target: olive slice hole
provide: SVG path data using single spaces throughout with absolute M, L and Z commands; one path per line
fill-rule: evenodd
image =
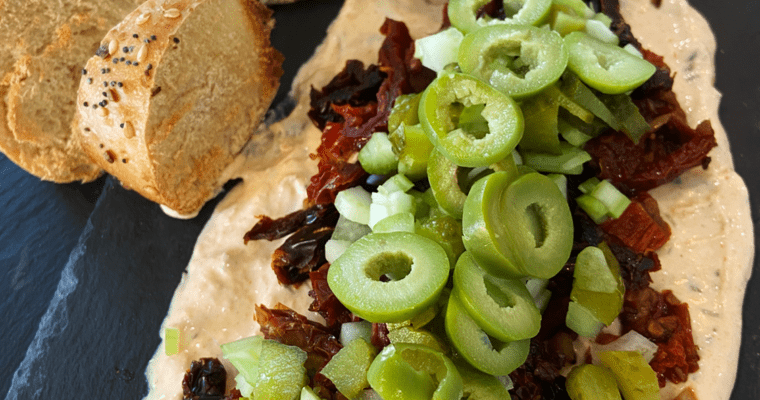
M 483 345 L 490 350 L 497 353 L 506 347 L 508 343 L 503 342 L 492 336 L 487 334 L 485 331 L 480 330 L 481 335 L 480 336 L 480 340 Z
M 403 280 L 411 272 L 413 259 L 403 252 L 385 252 L 376 255 L 366 263 L 364 271 L 367 277 L 373 280 L 383 282 Z
M 449 114 L 452 126 L 462 130 L 466 134 L 476 139 L 483 139 L 489 132 L 488 121 L 481 115 L 485 108 L 486 104 L 478 104 L 466 105 L 459 102 L 455 102 L 449 105 Z
M 535 248 L 541 248 L 546 240 L 547 234 L 547 225 L 548 223 L 545 218 L 545 214 L 539 204 L 534 203 L 527 206 L 525 214 L 528 227 L 528 233 L 531 234 L 535 242 Z
M 458 166 L 456 172 L 456 178 L 458 186 L 461 192 L 465 194 L 468 194 L 472 187 L 477 181 L 493 172 L 493 170 L 487 167 L 470 168 Z
M 495 279 L 499 279 L 489 276 L 491 275 L 484 275 L 483 280 L 485 285 L 486 291 L 489 296 L 495 302 L 502 308 L 510 308 L 515 306 L 515 301 L 507 294 L 502 291 L 496 283 L 491 280 Z

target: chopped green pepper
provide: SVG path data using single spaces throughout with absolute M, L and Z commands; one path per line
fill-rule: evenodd
M 610 369 L 615 376 L 617 380 L 618 387 L 626 400 L 660 400 L 658 380 L 656 374 L 640 353 L 635 351 L 605 351 L 599 353 L 598 356 L 603 365 Z
M 591 364 L 577 365 L 571 370 L 567 377 L 566 383 L 566 387 L 569 397 L 573 400 L 621 400 L 621 398 L 614 375 L 609 369 Z
M 570 298 L 587 309 L 597 318 L 606 325 L 610 325 L 620 312 L 622 308 L 625 291 L 625 287 L 621 276 L 619 263 L 605 242 L 601 242 L 597 247 L 603 252 L 606 263 L 616 284 L 615 288 L 610 292 L 593 291 L 588 289 L 590 287 L 598 287 L 586 282 L 582 281 L 577 285 L 574 283 Z M 584 274 L 580 273 L 575 279 L 585 279 Z
M 419 235 L 405 232 L 393 232 L 391 233 L 371 233 L 357 240 L 332 264 L 327 277 L 328 283 L 338 300 L 354 313 L 362 318 L 371 322 L 400 322 L 406 320 L 423 311 L 435 303 L 448 279 L 449 271 L 449 262 L 445 251 L 434 241 Z M 381 281 L 381 276 L 393 279 L 386 282 Z
M 433 81 L 423 93 L 419 108 L 419 117 L 423 128 L 436 149 L 457 165 L 468 167 L 483 167 L 506 158 L 517 145 L 523 135 L 523 118 L 519 106 L 511 99 L 485 83 L 467 75 L 450 72 L 443 72 Z M 470 119 L 465 125 L 460 124 L 462 114 Z M 475 123 L 477 118 L 482 118 L 485 123 Z M 472 112 L 471 107 L 480 110 L 480 112 Z M 483 132 L 482 126 L 487 126 L 487 131 Z
M 334 383 L 339 392 L 349 398 L 357 397 L 363 389 L 369 386 L 367 379 L 367 372 L 376 355 L 376 351 L 375 347 L 363 339 L 359 338 L 350 342 L 336 353 L 322 369 L 320 372 Z
M 558 80 L 568 64 L 568 52 L 561 36 L 556 32 L 531 26 L 513 25 L 496 25 L 483 28 L 466 35 L 459 48 L 458 63 L 463 72 L 471 74 L 493 86 L 497 90 L 509 96 L 521 98 L 535 94 Z
M 385 347 L 370 366 L 367 377 L 371 387 L 385 400 L 460 400 L 463 393 L 462 379 L 452 361 L 440 352 L 425 346 L 414 344 L 392 344 Z
M 541 315 L 525 285 L 519 279 L 511 279 L 499 278 L 489 274 L 466 252 L 461 255 L 454 270 L 452 298 L 457 296 L 464 308 L 481 329 L 491 336 L 503 342 L 528 339 L 536 335 L 540 327 Z
M 509 342 L 498 341 L 488 336 L 477 324 L 462 305 L 458 295 L 452 295 L 449 300 L 446 313 L 445 323 L 447 335 L 459 354 L 474 367 L 483 372 L 493 375 L 507 375 L 525 362 L 529 352 L 530 343 L 529 339 Z

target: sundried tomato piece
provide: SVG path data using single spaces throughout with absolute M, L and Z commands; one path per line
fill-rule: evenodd
M 381 84 L 386 76 L 377 65 L 371 65 L 365 69 L 363 62 L 356 60 L 348 60 L 343 70 L 337 75 L 324 87 L 320 90 L 312 88 L 310 95 L 310 104 L 311 108 L 308 115 L 319 129 L 323 130 L 328 122 L 342 122 L 344 117 L 334 110 L 334 105 L 349 105 L 353 107 L 360 107 L 377 102 L 377 93 Z
M 272 268 L 277 276 L 280 283 L 287 285 L 299 284 L 309 278 L 309 273 L 325 263 L 324 245 L 331 236 L 338 219 L 339 215 L 333 204 L 327 204 L 315 205 L 307 209 L 294 212 L 276 220 L 263 216 L 259 222 L 248 232 L 244 236 L 244 241 L 265 239 L 274 240 L 293 233 L 272 255 Z
M 282 304 L 278 304 L 272 309 L 262 305 L 256 305 L 254 318 L 260 325 L 261 331 L 265 338 L 275 340 L 283 344 L 298 347 L 307 353 L 307 360 L 304 365 L 311 376 L 323 367 L 342 347 L 338 339 L 328 328 L 321 324 L 311 320 Z
M 619 218 L 607 220 L 600 225 L 605 232 L 618 240 L 627 247 L 640 254 L 650 254 L 666 243 L 671 234 L 670 226 L 661 218 L 656 200 L 644 191 L 631 200 L 630 204 Z
M 688 374 L 697 371 L 699 367 L 698 347 L 694 344 L 689 313 L 688 304 L 680 302 L 671 291 L 666 290 L 661 293 L 649 287 L 638 290 L 626 291 L 623 311 L 620 316 L 624 333 L 630 330 L 634 330 L 658 344 L 658 350 L 650 364 L 657 374 L 660 386 L 664 386 L 666 381 L 678 383 L 686 381 Z
M 314 223 L 321 219 L 326 215 L 334 212 L 334 206 L 326 203 L 321 205 L 315 205 L 306 209 L 297 211 L 280 218 L 274 220 L 267 216 L 259 216 L 260 220 L 244 235 L 244 243 L 246 244 L 251 240 L 258 240 L 265 239 L 270 241 L 279 239 L 293 233 L 302 228 L 306 225 Z
M 352 321 L 352 313 L 339 301 L 330 288 L 327 282 L 327 275 L 330 264 L 326 263 L 316 271 L 312 271 L 309 275 L 311 280 L 312 288 L 308 295 L 314 299 L 309 308 L 309 311 L 317 312 L 324 318 L 329 328 L 333 330 L 338 329 L 340 324 Z

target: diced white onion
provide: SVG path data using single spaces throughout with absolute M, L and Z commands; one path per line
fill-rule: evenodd
M 414 57 L 420 59 L 422 64 L 426 67 L 438 72 L 442 71 L 446 65 L 457 62 L 458 50 L 464 36 L 458 29 L 451 27 L 433 35 L 422 38 L 415 41 L 415 50 Z
M 642 335 L 635 331 L 632 330 L 627 333 L 616 340 L 606 345 L 591 343 L 591 350 L 592 362 L 597 365 L 602 365 L 598 357 L 598 353 L 605 351 L 637 351 L 643 356 L 647 363 L 651 362 L 658 348 L 657 344 L 654 343 Z
M 352 242 L 344 240 L 337 240 L 329 239 L 325 244 L 325 257 L 328 262 L 332 264 L 336 260 L 340 257 L 351 244 Z
M 368 342 L 371 342 L 372 328 L 372 324 L 367 321 L 360 321 L 356 322 L 342 323 L 339 340 L 344 347 L 348 345 L 352 341 L 358 338 L 361 338 Z
M 372 201 L 370 194 L 360 186 L 356 186 L 339 192 L 335 200 L 335 207 L 341 215 L 350 220 L 362 224 L 367 224 L 369 220 L 369 207 Z

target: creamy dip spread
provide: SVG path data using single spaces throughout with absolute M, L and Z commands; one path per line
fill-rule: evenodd
M 310 86 L 322 87 L 343 68 L 343 60 L 358 59 L 367 64 L 376 62 L 377 51 L 384 38 L 377 32 L 385 16 L 406 22 L 413 37 L 418 38 L 435 32 L 440 25 L 442 0 L 412 0 L 399 3 L 380 0 L 347 0 L 324 42 L 295 78 L 291 95 L 299 102 L 290 116 L 261 132 L 228 170 L 231 178 L 243 178 L 221 201 L 199 237 L 186 272 L 175 294 L 162 328 L 178 328 L 182 334 L 180 353 L 166 357 L 162 342 L 146 371 L 150 388 L 149 399 L 181 399 L 181 380 L 191 361 L 204 357 L 218 357 L 228 370 L 228 387 L 233 387 L 236 370 L 221 357 L 220 344 L 260 333 L 252 314 L 256 304 L 272 306 L 280 302 L 317 321 L 319 316 L 307 311 L 309 282 L 296 289 L 280 286 L 270 266 L 271 254 L 282 242 L 253 241 L 243 245 L 243 235 L 256 223 L 258 215 L 281 216 L 301 208 L 309 177 L 316 172 L 316 163 L 307 156 L 317 148 L 321 134 L 307 118 Z M 659 251 L 663 269 L 652 275 L 656 289 L 671 289 L 680 300 L 689 303 L 695 343 L 700 347 L 700 370 L 688 378 L 700 399 L 728 399 L 735 378 L 741 332 L 741 305 L 754 254 L 753 236 L 747 190 L 740 177 L 734 172 L 726 134 L 718 120 L 719 93 L 713 88 L 715 41 L 705 19 L 683 0 L 664 0 L 658 10 L 647 0 L 622 0 L 622 13 L 643 45 L 662 56 L 676 74 L 674 89 L 693 127 L 703 119 L 711 119 L 718 142 L 708 171 L 696 167 L 674 182 L 651 192 L 672 229 L 672 239 Z M 661 391 L 663 400 L 673 398 L 683 386 L 670 385 Z

